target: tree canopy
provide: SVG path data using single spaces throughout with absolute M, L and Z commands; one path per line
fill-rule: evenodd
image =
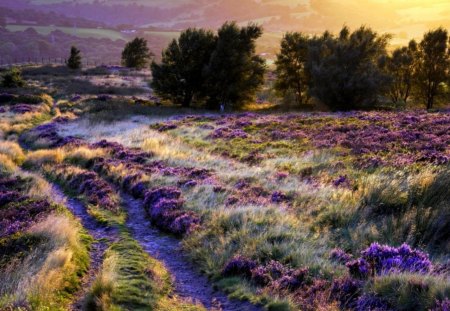
M 379 35 L 370 28 L 362 27 L 352 32 L 345 26 L 337 37 L 326 32 L 320 37 L 311 38 L 307 67 L 311 75 L 311 93 L 334 110 L 344 110 L 368 108 L 374 105 L 377 101 L 379 96 L 388 84 L 389 79 L 382 67 L 381 62 L 386 56 L 386 47 L 390 36 L 384 35 Z
M 162 54 L 162 60 L 160 64 L 153 62 L 151 67 L 153 76 L 152 86 L 158 95 L 165 99 L 169 99 L 178 104 L 189 106 L 194 99 L 198 102 L 205 102 L 211 108 L 230 107 L 237 108 L 254 97 L 257 90 L 264 81 L 265 61 L 256 54 L 256 41 L 262 34 L 261 27 L 251 24 L 245 27 L 240 27 L 234 22 L 226 22 L 218 31 L 216 35 L 209 31 L 198 29 L 188 29 L 181 34 L 178 40 L 173 40 Z
M 129 68 L 142 69 L 146 67 L 150 61 L 152 54 L 149 49 L 147 45 L 147 41 L 143 38 L 138 37 L 133 40 L 127 43 L 122 53 L 122 64 Z
M 414 76 L 414 81 L 417 87 L 418 96 L 425 102 L 427 110 L 433 108 L 436 97 L 440 94 L 442 85 L 449 78 L 450 64 L 450 55 L 449 38 L 447 30 L 438 27 L 437 29 L 427 32 L 417 47 L 416 62 Z
M 262 28 L 254 24 L 249 24 L 248 26 L 240 28 L 235 22 L 226 22 L 218 31 L 216 47 L 212 55 L 206 70 L 208 77 L 208 83 L 207 87 L 209 98 L 208 102 L 210 107 L 214 108 L 223 107 L 230 107 L 237 108 L 254 97 L 256 91 L 264 83 L 265 62 L 260 56 L 256 55 L 256 41 L 262 34 Z
M 285 96 L 290 92 L 294 94 L 296 104 L 300 105 L 308 103 L 309 95 L 308 93 L 309 89 L 310 77 L 309 73 L 306 69 L 306 63 L 308 59 L 309 39 L 305 34 L 294 32 L 285 34 L 281 42 L 281 49 L 277 56 L 276 63 L 275 61 L 276 68 L 275 72 L 277 77 L 275 83 L 275 89 Z
M 69 68 L 74 70 L 79 69 L 82 67 L 82 59 L 80 54 L 80 50 L 79 50 L 74 46 L 71 47 L 70 56 L 67 62 L 67 65 Z
M 163 98 L 171 100 L 175 103 L 180 104 L 186 107 L 191 105 L 193 99 L 200 101 L 204 99 L 206 95 L 205 85 L 206 81 L 205 68 L 215 47 L 216 39 L 212 32 L 201 29 L 190 28 L 182 32 L 177 40 L 174 39 L 162 53 L 162 60 L 160 64 L 152 62 L 151 66 L 153 78 L 151 85 L 155 92 Z

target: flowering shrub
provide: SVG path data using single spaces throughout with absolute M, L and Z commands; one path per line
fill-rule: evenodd
M 18 193 L 14 193 L 14 201 L 5 202 L 5 201 L 0 204 L 0 238 L 2 238 L 29 228 L 31 225 L 50 213 L 54 208 L 45 200 L 32 200 L 25 196 L 22 196 Z M 5 197 L 1 191 L 0 196 Z
M 448 298 L 446 298 L 441 301 L 436 301 L 436 306 L 431 310 L 434 311 L 449 311 L 450 309 L 450 299 Z
M 113 142 L 109 142 L 105 140 L 103 140 L 96 143 L 90 145 L 91 148 L 103 148 L 109 150 L 115 158 L 126 161 L 139 163 L 143 163 L 149 158 L 153 157 L 153 154 L 146 152 L 140 150 L 135 148 L 127 148 L 118 143 Z
M 401 166 L 422 162 L 444 165 L 450 161 L 449 141 L 450 113 L 445 111 L 437 113 L 428 113 L 424 111 L 384 112 L 352 112 L 328 114 L 328 113 L 277 115 L 254 115 L 250 117 L 246 115 L 232 115 L 221 117 L 210 118 L 219 127 L 212 129 L 207 137 L 211 140 L 222 140 L 226 142 L 237 138 L 247 140 L 249 144 L 253 142 L 267 142 L 268 153 L 263 149 L 251 154 L 256 148 L 250 148 L 247 154 L 239 158 L 245 161 L 255 163 L 252 159 L 260 160 L 269 157 L 273 147 L 280 141 L 293 141 L 300 153 L 312 148 L 327 149 L 338 147 L 348 149 L 355 159 L 355 165 L 359 164 L 362 168 L 376 167 L 382 164 Z M 203 126 L 205 118 L 194 118 L 190 117 L 169 122 L 173 126 Z M 227 145 L 223 152 L 230 153 L 234 146 Z M 341 178 L 336 181 L 340 186 L 345 181 Z
M 18 114 L 22 114 L 37 111 L 39 108 L 37 106 L 28 104 L 14 104 L 10 109 L 11 112 Z
M 47 172 L 52 175 L 65 184 L 73 191 L 80 195 L 84 195 L 89 203 L 114 212 L 118 212 L 119 209 L 114 189 L 94 172 L 81 169 L 67 165 L 60 165 L 55 167 L 47 168 Z
M 145 194 L 144 205 L 153 223 L 160 228 L 175 234 L 180 235 L 191 232 L 193 230 L 200 224 L 200 218 L 195 213 L 182 210 L 183 202 L 181 199 L 181 193 L 176 187 L 163 187 L 149 191 Z
M 257 264 L 256 262 L 250 259 L 244 257 L 240 255 L 236 255 L 238 256 L 233 257 L 225 266 L 222 271 L 222 275 L 227 276 L 239 276 L 251 277 L 253 268 L 256 268 Z
M 368 262 L 373 273 L 378 275 L 390 273 L 408 272 L 417 273 L 428 273 L 432 268 L 432 264 L 427 254 L 421 251 L 412 248 L 406 244 L 404 244 L 399 247 L 391 247 L 387 245 L 381 245 L 377 243 L 373 243 L 368 248 L 361 252 L 362 257 Z
M 345 264 L 351 260 L 352 259 L 352 255 L 347 253 L 343 250 L 339 248 L 334 248 L 330 253 L 330 260 L 331 260 L 338 263 Z
M 40 125 L 21 135 L 20 140 L 26 144 L 30 144 L 32 145 L 37 141 L 45 141 L 48 148 L 53 148 L 60 147 L 68 145 L 80 146 L 84 143 L 81 139 L 71 136 L 62 137 L 58 134 L 57 127 L 58 123 L 64 123 L 68 121 L 68 118 L 56 118 L 51 122 L 44 124 Z
M 331 287 L 331 297 L 339 301 L 340 306 L 342 309 L 349 308 L 354 308 L 359 298 L 362 293 L 364 282 L 360 280 L 357 280 L 352 278 L 346 277 L 347 278 L 342 278 L 334 280 Z
M 350 275 L 357 278 L 365 278 L 370 275 L 369 274 L 370 270 L 370 266 L 368 262 L 364 259 L 360 258 L 347 262 L 346 265 L 349 271 Z
M 378 297 L 372 295 L 366 294 L 365 294 L 358 299 L 356 307 L 356 311 L 388 311 L 392 310 L 393 311 L 388 305 L 388 304 Z

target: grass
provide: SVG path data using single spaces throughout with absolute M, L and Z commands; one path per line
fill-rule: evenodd
M 201 307 L 173 296 L 170 275 L 160 262 L 150 257 L 130 235 L 125 226 L 125 213 L 115 214 L 88 204 L 88 212 L 105 226 L 116 228 L 119 232 L 119 239 L 111 244 L 105 254 L 102 268 L 91 287 L 85 299 L 85 310 L 159 310 L 163 311 L 176 310 L 203 310 Z M 52 170 L 48 167 L 44 169 L 47 176 L 63 186 L 73 195 L 77 194 L 68 185 L 72 177 L 72 172 L 83 171 L 79 168 L 74 167 L 63 174 L 58 173 L 57 177 L 52 174 Z M 100 153 L 98 151 L 89 151 L 85 150 L 81 151 L 82 157 Z M 74 156 L 70 153 L 65 159 L 73 162 Z M 84 160 L 76 160 L 76 164 L 86 164 Z M 80 153 L 80 148 L 74 150 L 74 154 Z M 88 199 L 81 194 L 81 199 L 85 201 Z
M 37 169 L 47 164 L 58 164 L 63 162 L 65 155 L 64 149 L 55 149 L 51 150 L 47 149 L 42 149 L 44 150 L 39 150 L 28 153 L 26 159 L 24 163 L 24 167 Z
M 14 163 L 19 165 L 22 164 L 25 159 L 25 156 L 22 150 L 18 144 L 14 142 L 8 141 L 0 141 L 0 154 L 1 154 L 5 155 L 11 159 Z
M 374 278 L 372 283 L 368 285 L 368 291 L 381 297 L 397 310 L 401 311 L 412 310 L 422 311 L 429 310 L 435 305 L 436 300 L 443 300 L 450 295 L 450 285 L 447 278 L 443 277 L 426 276 L 410 274 L 398 274 Z
M 34 310 L 66 310 L 72 295 L 80 286 L 80 277 L 87 269 L 89 262 L 87 249 L 91 240 L 82 230 L 79 224 L 67 214 L 62 213 L 50 216 L 43 221 L 35 225 L 29 230 L 27 240 L 37 241 L 30 245 L 28 250 L 20 260 L 13 260 L 0 270 L 0 279 L 2 280 L 0 288 L 0 308 L 6 308 L 12 305 L 16 305 L 24 302 Z M 13 243 L 17 246 L 17 242 Z

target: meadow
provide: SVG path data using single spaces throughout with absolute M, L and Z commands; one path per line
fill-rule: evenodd
M 315 310 L 448 310 L 450 291 L 450 192 L 450 114 L 448 110 L 428 112 L 420 110 L 355 112 L 294 112 L 260 111 L 222 114 L 200 110 L 175 108 L 147 95 L 145 88 L 137 95 L 134 88 L 141 88 L 147 78 L 139 74 L 113 75 L 101 72 L 83 76 L 90 88 L 82 84 L 76 91 L 68 89 L 55 72 L 45 68 L 30 68 L 23 71 L 29 83 L 23 90 L 1 89 L 0 101 L 0 309 L 13 310 Z M 105 88 L 115 88 L 121 92 L 101 93 Z

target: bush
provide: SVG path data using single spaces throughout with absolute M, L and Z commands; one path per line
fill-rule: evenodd
M 21 71 L 17 68 L 13 67 L 4 74 L 3 77 L 2 86 L 8 88 L 13 88 L 22 87 L 25 85 L 25 81 L 23 79 L 21 75 Z

